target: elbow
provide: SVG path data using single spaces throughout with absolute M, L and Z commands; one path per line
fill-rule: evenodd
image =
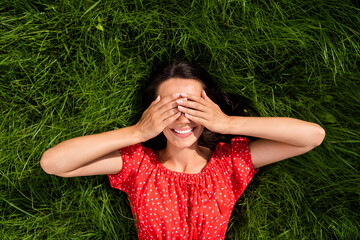
M 56 165 L 55 163 L 57 162 L 55 158 L 51 152 L 52 151 L 48 150 L 44 152 L 41 158 L 40 163 L 41 168 L 48 174 L 56 175 Z
M 314 132 L 314 134 L 313 141 L 314 139 L 313 146 L 314 148 L 320 145 L 323 141 L 326 135 L 326 133 L 324 129 L 320 126 L 316 124 L 316 128 Z

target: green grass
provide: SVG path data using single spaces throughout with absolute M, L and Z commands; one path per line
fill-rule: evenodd
M 134 239 L 136 234 L 130 208 L 125 194 L 110 188 L 106 176 L 87 177 L 67 179 L 47 175 L 39 166 L 40 157 L 45 150 L 66 139 L 120 128 L 134 123 L 139 112 L 139 99 L 151 69 L 160 61 L 172 60 L 177 58 L 195 60 L 210 71 L 223 89 L 248 97 L 262 116 L 287 116 L 315 122 L 323 126 L 327 133 L 324 143 L 313 151 L 302 156 L 268 166 L 261 169 L 237 204 L 230 221 L 227 235 L 227 239 L 359 239 L 360 207 L 359 142 L 360 110 L 360 5 L 355 1 L 338 0 L 318 1 L 303 0 L 255 1 L 236 0 L 180 1 L 111 1 L 51 1 L 1 0 L 0 9 L 0 206 L 0 239 Z

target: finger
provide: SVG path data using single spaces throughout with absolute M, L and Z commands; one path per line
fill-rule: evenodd
M 193 95 L 193 94 L 181 93 L 180 95 L 183 97 L 185 97 L 189 100 L 195 101 L 205 106 L 207 103 L 204 98 L 200 97 L 202 96 Z
M 164 125 L 167 126 L 174 122 L 176 119 L 180 117 L 181 113 L 182 112 L 177 112 L 177 113 L 169 117 L 163 121 Z
M 205 119 L 206 119 L 206 113 L 204 112 L 192 109 L 183 107 L 184 106 L 178 106 L 178 110 L 184 113 L 189 114 L 193 116 L 199 117 Z
M 161 98 L 159 94 L 156 98 L 150 105 L 154 105 L 158 103 L 161 99 Z
M 195 101 L 190 101 L 183 99 L 180 99 L 176 100 L 176 103 L 184 107 L 190 108 L 204 112 L 205 112 L 207 108 L 203 105 Z
M 167 103 L 160 108 L 155 111 L 158 111 L 159 114 L 162 115 L 168 111 L 172 109 L 177 109 L 178 103 L 177 105 L 176 100 L 177 99 L 173 100 Z
M 202 90 L 201 96 L 207 101 L 211 101 L 212 103 L 212 101 L 207 95 L 205 91 L 206 90 Z
M 206 120 L 202 118 L 190 115 L 191 114 L 185 113 L 185 117 L 194 122 L 203 126 L 206 126 Z
M 175 93 L 169 96 L 167 96 L 161 99 L 161 101 L 160 101 L 156 104 L 156 108 L 159 109 L 160 109 L 164 106 L 170 102 L 174 101 L 175 99 L 179 98 L 180 94 L 181 93 Z
M 164 121 L 168 118 L 178 113 L 182 113 L 178 110 L 177 106 L 176 108 L 173 108 L 167 111 L 161 115 L 162 122 L 163 121 Z

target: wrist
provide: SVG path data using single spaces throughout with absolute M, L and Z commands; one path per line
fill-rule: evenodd
M 136 141 L 140 143 L 140 142 L 144 142 L 148 140 L 143 134 L 143 132 L 137 124 L 134 125 L 129 127 L 131 130 L 133 138 L 137 140 Z
M 228 134 L 237 135 L 241 135 L 242 123 L 244 119 L 244 117 L 238 116 L 227 116 L 227 117 L 224 122 L 224 128 L 222 134 Z

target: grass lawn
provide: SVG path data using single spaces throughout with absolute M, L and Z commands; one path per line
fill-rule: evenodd
M 318 123 L 326 130 L 327 135 L 322 145 L 307 154 L 262 168 L 237 203 L 228 226 L 227 239 L 359 239 L 360 211 L 360 133 L 360 3 L 355 0 L 270 0 L 204 0 L 200 1 L 114 0 L 87 1 L 71 0 L 58 1 L 42 0 L 0 0 L 0 7 L 0 224 L 0 239 L 137 239 L 130 207 L 125 194 L 110 187 L 106 176 L 63 178 L 48 175 L 40 169 L 39 160 L 45 150 L 69 138 L 121 128 L 135 123 L 140 111 L 139 101 L 151 69 L 159 62 L 180 59 L 193 60 L 209 70 L 223 89 L 249 98 L 261 116 L 276 116 L 293 117 Z

